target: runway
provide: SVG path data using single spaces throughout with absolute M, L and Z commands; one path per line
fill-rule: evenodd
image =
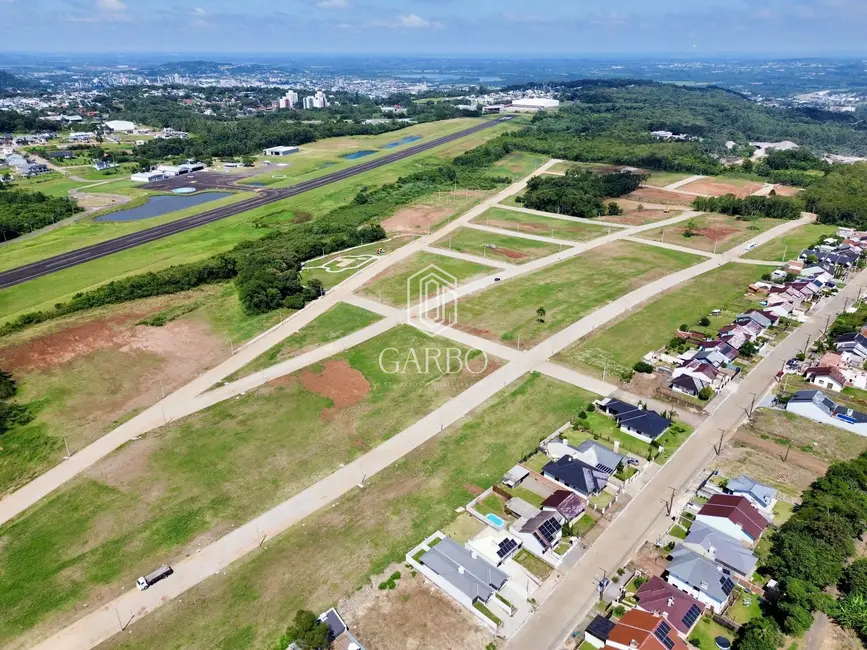
M 380 158 L 303 182 L 287 188 L 258 190 L 255 197 L 227 206 L 217 208 L 192 216 L 72 251 L 0 273 L 0 289 L 11 287 L 40 277 L 185 231 L 346 179 L 395 162 L 479 132 L 513 119 L 507 116 L 485 122 L 461 131 L 415 145 Z M 183 175 L 169 180 L 152 184 L 147 187 L 157 189 L 164 184 L 180 185 L 189 184 Z M 233 190 L 254 189 L 249 186 L 232 186 Z M 196 176 L 208 174 L 199 172 Z

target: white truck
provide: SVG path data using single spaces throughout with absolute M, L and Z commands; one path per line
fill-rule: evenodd
M 144 591 L 157 582 L 169 576 L 173 573 L 173 569 L 169 565 L 164 565 L 156 570 L 145 576 L 137 578 L 136 585 L 140 591 Z

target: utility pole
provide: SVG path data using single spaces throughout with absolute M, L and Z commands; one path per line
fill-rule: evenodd
M 165 395 L 163 383 L 161 378 L 160 376 L 159 381 L 161 394 L 161 398 L 164 399 L 165 397 Z
M 751 403 L 751 404 L 748 415 L 751 419 L 752 418 L 755 406 L 755 402 L 757 397 L 757 393 L 750 393 L 753 397 Z
M 783 460 L 784 463 L 787 462 L 788 457 L 790 449 L 791 449 L 792 443 L 791 439 L 790 439 L 784 456 L 782 460 Z
M 675 487 L 669 486 L 671 493 L 669 498 L 666 502 L 667 514 L 669 517 L 672 516 L 673 510 L 673 505 L 675 494 Z
M 67 456 L 65 457 L 70 458 L 72 454 L 69 447 L 68 442 L 66 437 L 64 437 L 64 440 Z
M 784 252 L 781 259 L 781 262 L 785 262 L 786 257 L 787 253 L 788 246 L 787 244 L 784 248 Z
M 719 446 L 714 448 L 717 456 L 719 456 L 721 453 L 724 440 L 725 433 L 725 429 L 719 428 L 720 433 L 720 437 Z

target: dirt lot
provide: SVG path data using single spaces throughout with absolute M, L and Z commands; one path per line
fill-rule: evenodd
M 756 480 L 767 484 L 792 497 L 798 497 L 821 473 L 797 465 L 790 454 L 789 462 L 784 463 L 780 455 L 750 446 L 744 446 L 736 438 L 731 445 L 726 447 L 720 456 L 716 458 L 712 466 L 728 477 L 745 474 Z
M 825 627 L 819 650 L 859 650 L 863 647 L 856 634 L 849 630 L 842 629 L 831 620 Z M 806 650 L 812 650 L 808 645 Z
M 598 217 L 600 222 L 622 224 L 631 226 L 642 225 L 662 220 L 671 218 L 679 214 L 679 211 L 666 205 L 647 203 L 642 203 L 638 201 L 626 199 L 614 199 L 613 201 L 619 205 L 624 212 L 622 215 Z
M 402 209 L 386 219 L 381 224 L 388 233 L 425 233 L 448 217 L 462 211 L 476 201 L 484 197 L 489 193 L 481 191 L 459 191 L 440 194 L 435 200 Z
M 648 187 L 642 187 L 627 195 L 626 198 L 634 201 L 656 203 L 668 205 L 676 205 L 687 206 L 691 205 L 695 197 L 681 193 Z
M 425 650 L 429 648 L 447 648 L 451 650 L 483 650 L 494 636 L 476 618 L 419 575 L 413 577 L 409 569 L 402 565 L 395 565 L 339 605 L 338 609 L 346 621 L 351 631 L 368 650 Z M 395 589 L 378 589 L 377 585 L 394 571 L 400 571 L 402 575 Z
M 745 198 L 763 187 L 762 183 L 755 182 L 733 183 L 731 184 L 706 178 L 694 181 L 678 188 L 684 191 L 699 194 L 714 196 L 722 196 L 728 194 L 732 194 L 740 198 Z
M 321 372 L 311 369 L 305 370 L 300 376 L 301 384 L 306 390 L 331 399 L 334 407 L 324 409 L 321 417 L 328 420 L 338 410 L 360 402 L 370 391 L 370 384 L 361 372 L 351 367 L 347 360 L 329 360 L 324 362 Z
M 775 185 L 774 188 L 775 193 L 780 196 L 795 196 L 799 195 L 803 191 L 799 188 L 783 185 Z

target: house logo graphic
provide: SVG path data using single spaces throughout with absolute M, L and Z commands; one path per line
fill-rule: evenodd
M 456 324 L 458 320 L 457 290 L 458 284 L 457 279 L 451 274 L 435 265 L 429 265 L 407 279 L 407 323 L 413 325 L 431 335 L 436 335 Z

